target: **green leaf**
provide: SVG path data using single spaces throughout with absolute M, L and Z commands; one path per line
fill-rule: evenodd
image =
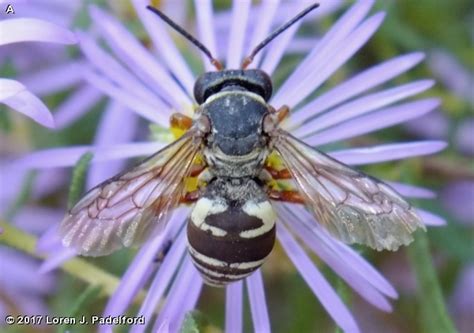
M 418 231 L 416 235 L 415 240 L 412 245 L 408 248 L 408 254 L 412 265 L 415 271 L 418 285 L 418 297 L 419 307 L 421 314 L 421 322 L 423 331 L 433 333 L 453 333 L 457 332 L 447 311 L 445 305 L 439 282 L 432 261 L 431 255 L 429 249 L 428 238 L 425 232 Z
M 68 209 L 71 209 L 74 205 L 79 199 L 82 193 L 84 186 L 85 177 L 89 164 L 93 157 L 93 153 L 87 152 L 81 156 L 75 166 L 73 171 L 72 178 L 69 190 L 68 203 Z
M 197 333 L 201 332 L 200 328 L 202 325 L 203 317 L 202 319 L 202 314 L 198 311 L 191 311 L 187 313 L 185 317 L 181 328 L 180 333 Z

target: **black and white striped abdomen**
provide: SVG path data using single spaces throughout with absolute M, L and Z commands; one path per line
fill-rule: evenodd
M 188 249 L 196 267 L 202 275 L 206 283 L 216 286 L 221 286 L 244 278 L 260 267 L 272 249 L 275 241 L 275 225 L 276 215 L 266 195 L 260 187 L 251 179 L 228 181 L 221 179 L 216 179 L 206 188 L 206 192 L 197 202 L 192 212 L 187 226 L 188 244 Z

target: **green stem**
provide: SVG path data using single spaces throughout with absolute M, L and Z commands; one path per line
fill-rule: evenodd
M 119 285 L 120 279 L 117 277 L 97 267 L 80 258 L 73 258 L 68 261 L 63 263 L 59 268 L 73 276 L 91 285 L 101 287 L 101 296 L 111 296 Z M 41 255 L 36 252 L 36 245 L 37 239 L 36 237 L 17 228 L 3 221 L 0 221 L 0 229 L 4 229 L 0 236 L 0 244 L 4 244 L 38 258 L 45 259 L 45 256 Z M 141 290 L 134 301 L 138 303 L 144 301 L 145 292 Z
M 87 152 L 82 155 L 78 160 L 73 170 L 72 177 L 70 184 L 68 199 L 68 209 L 71 209 L 79 200 L 81 196 L 82 191 L 84 187 L 85 178 L 86 174 L 89 164 L 93 157 L 93 153 Z
M 452 333 L 457 332 L 450 318 L 445 306 L 440 286 L 431 258 L 429 247 L 428 238 L 425 232 L 418 232 L 413 243 L 408 249 L 408 253 L 412 266 L 415 270 L 418 286 L 419 293 L 418 298 L 422 318 L 421 322 L 423 326 L 423 331 L 433 333 Z

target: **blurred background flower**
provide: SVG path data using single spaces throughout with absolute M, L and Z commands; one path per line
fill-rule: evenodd
M 45 303 L 45 297 L 54 290 L 54 274 L 38 274 L 39 261 L 16 250 L 0 246 L 0 302 L 0 317 L 5 318 L 7 314 L 44 315 L 49 313 L 48 307 Z M 18 45 L 25 47 L 25 42 L 42 42 L 66 45 L 75 43 L 76 39 L 73 33 L 57 25 L 45 20 L 21 18 L 10 18 L 0 21 L 0 46 L 3 56 L 9 48 L 13 48 Z M 12 79 L 0 78 L 0 102 L 14 110 L 28 116 L 40 124 L 47 127 L 54 127 L 54 121 L 46 105 L 20 82 Z M 23 216 L 17 216 L 14 222 L 20 227 L 37 235 L 45 231 L 45 224 L 38 218 L 36 224 L 25 223 L 24 215 L 28 213 L 26 209 L 21 212 Z M 1 174 L 2 193 L 6 192 L 7 182 L 4 174 Z M 0 195 L 2 201 L 7 197 Z M 6 323 L 2 320 L 0 327 Z M 1 227 L 0 233 L 4 233 Z M 35 282 L 31 283 L 33 277 Z M 0 110 L 1 113 L 7 110 Z M 48 219 L 48 224 L 52 221 Z
M 344 49 L 333 57 L 329 65 L 321 61 L 332 48 L 312 50 L 312 68 L 317 74 L 304 84 L 295 71 L 292 84 L 283 82 L 314 45 L 324 45 L 323 32 L 334 26 L 347 7 L 345 1 L 328 1 L 296 29 L 276 40 L 254 64 L 272 73 L 281 94 L 274 96 L 273 104 L 291 104 L 298 111 L 290 126 L 313 144 L 326 144 L 325 150 L 347 149 L 352 146 L 370 146 L 379 142 L 408 141 L 413 138 L 442 139 L 456 144 L 440 157 L 399 162 L 395 165 L 367 166 L 364 170 L 379 177 L 442 189 L 441 206 L 426 200 L 416 202 L 424 208 L 447 217 L 449 227 L 428 232 L 434 247 L 435 260 L 444 294 L 453 293 L 453 305 L 459 297 L 454 285 L 462 285 L 463 265 L 473 259 L 470 253 L 471 240 L 465 230 L 472 230 L 472 225 L 457 225 L 461 205 L 455 206 L 456 198 L 468 198 L 472 184 L 472 161 L 463 156 L 469 149 L 456 147 L 469 147 L 469 117 L 473 117 L 467 92 L 472 84 L 472 64 L 460 45 L 472 45 L 472 39 L 465 41 L 467 22 L 449 17 L 429 1 L 414 5 L 408 1 L 377 3 L 374 13 L 381 9 L 387 11 L 385 22 L 367 45 L 341 69 L 332 74 L 344 61 Z M 176 110 L 191 113 L 191 91 L 195 75 L 210 67 L 207 61 L 199 62 L 200 55 L 178 36 L 168 34 L 156 18 L 146 17 L 145 2 L 109 1 L 108 5 L 98 1 L 100 7 L 70 6 L 73 19 L 64 24 L 79 26 L 83 32 L 79 33 L 82 54 L 73 52 L 56 61 L 53 55 L 44 57 L 46 63 L 26 67 L 12 76 L 23 78 L 26 85 L 39 94 L 50 95 L 47 100 L 63 130 L 54 136 L 46 131 L 15 121 L 10 131 L 3 131 L 6 139 L 16 138 L 21 127 L 23 147 L 8 150 L 8 158 L 30 150 L 77 145 L 73 149 L 59 148 L 37 152 L 18 160 L 25 166 L 41 170 L 31 183 L 29 195 L 21 200 L 21 188 L 28 188 L 27 173 L 11 168 L 1 174 L 20 178 L 16 185 L 10 181 L 8 200 L 2 200 L 7 212 L 14 204 L 23 207 L 36 203 L 60 213 L 64 207 L 68 178 L 58 181 L 59 168 L 73 166 L 86 151 L 93 151 L 94 157 L 85 182 L 88 188 L 122 169 L 126 164 L 120 159 L 150 154 L 163 144 L 146 141 L 151 137 L 165 142 L 172 138 L 166 130 L 169 115 Z M 250 7 L 247 1 L 229 11 L 226 2 L 200 1 L 194 8 L 175 2 L 157 2 L 171 16 L 197 35 L 219 57 L 238 66 L 239 57 L 263 36 L 295 13 L 295 4 L 291 2 L 262 1 L 261 6 Z M 105 313 L 142 312 L 154 313 L 164 292 L 170 296 L 154 327 L 175 327 L 194 305 L 201 290 L 198 284 L 194 289 L 186 281 L 193 280 L 193 267 L 185 260 L 170 290 L 163 281 L 172 278 L 181 256 L 170 256 L 167 263 L 153 264 L 156 255 L 179 230 L 172 229 L 168 236 L 151 242 L 141 249 L 122 280 L 122 286 L 107 304 Z M 276 248 L 265 268 L 266 295 L 273 329 L 277 331 L 309 331 L 332 325 L 284 256 L 280 248 Z M 393 254 L 364 251 L 365 256 L 380 265 L 400 292 L 400 299 L 393 303 L 396 311 L 388 316 L 380 314 L 365 306 L 355 294 L 345 299 L 349 308 L 356 309 L 357 320 L 363 331 L 384 331 L 389 327 L 396 331 L 415 331 L 424 324 L 418 322 L 412 304 L 421 297 L 414 278 L 402 283 L 412 283 L 412 288 L 404 289 L 397 279 L 400 275 L 414 277 L 403 251 Z M 348 112 L 359 106 L 361 111 L 356 119 L 332 119 L 329 110 L 337 107 L 335 115 L 344 114 L 343 101 L 357 96 L 344 95 L 344 80 L 377 63 L 393 70 L 394 77 L 419 63 L 423 56 L 415 53 L 391 60 L 386 59 L 420 49 L 427 51 L 427 62 L 395 80 L 401 86 L 370 95 L 347 107 Z M 205 288 L 198 306 L 202 313 L 191 316 L 191 321 L 204 317 L 203 330 L 242 325 L 245 332 L 253 326 L 247 318 L 238 315 L 248 308 L 242 297 L 244 285 L 238 284 L 229 289 L 226 300 L 227 316 L 223 316 L 222 293 Z M 49 303 L 53 313 L 65 313 L 57 304 L 71 304 L 84 287 L 71 277 L 62 277 L 62 287 Z M 258 300 L 263 298 L 258 274 L 248 287 L 254 327 L 266 327 L 265 314 Z M 377 111 L 383 105 L 370 104 L 385 98 L 385 106 L 430 87 L 429 81 L 406 84 L 420 78 L 436 76 L 440 82 L 421 103 L 409 102 Z M 123 251 L 116 255 L 90 261 L 113 273 L 121 276 L 134 252 Z M 452 79 L 444 81 L 435 60 L 441 45 L 444 51 L 462 69 L 445 71 Z M 434 34 L 434 24 L 420 25 L 418 17 L 435 17 L 446 24 L 455 38 Z M 437 104 L 430 96 L 443 96 L 443 107 L 434 113 L 434 127 L 426 120 L 417 128 L 413 119 L 431 110 Z M 51 216 L 50 230 L 39 245 L 43 249 L 55 252 L 54 227 L 59 218 Z M 433 197 L 433 192 L 400 184 L 398 189 L 419 198 Z M 323 275 L 337 286 L 338 293 L 344 296 L 344 283 L 322 265 Z M 57 253 L 42 266 L 42 272 L 48 271 L 68 257 Z M 399 158 L 415 155 L 430 145 L 409 152 L 406 146 L 395 147 Z M 466 0 L 448 4 L 453 12 L 465 13 Z M 148 286 L 151 290 L 140 310 L 134 301 Z M 359 22 L 354 18 L 354 27 L 343 33 L 350 34 L 364 17 L 365 3 L 359 6 Z M 373 133 L 377 129 L 399 123 L 407 119 L 411 127 L 396 127 Z M 104 303 L 100 301 L 84 312 L 101 313 Z M 449 82 L 456 82 L 458 77 L 460 82 L 468 82 L 463 94 Z M 310 93 L 326 76 L 330 78 L 315 96 Z M 300 104 L 297 97 L 307 89 L 309 97 Z M 320 133 L 311 133 L 316 127 L 333 126 Z M 69 286 L 79 286 L 78 290 L 67 293 L 61 292 Z M 182 221 L 187 212 L 177 212 L 175 219 Z M 176 301 L 184 294 L 189 295 L 185 304 Z M 461 314 L 459 307 L 453 306 L 453 318 Z M 171 249 L 179 252 L 179 237 Z M 158 124 L 148 131 L 148 120 Z M 438 224 L 441 220 L 433 215 L 426 215 Z M 321 117 L 310 118 L 318 111 L 324 111 Z M 373 87 L 360 85 L 360 93 Z M 40 1 L 49 5 L 55 7 L 56 1 Z M 49 59 L 55 66 L 45 71 Z M 176 315 L 174 323 L 166 317 L 170 314 Z M 255 16 L 266 18 L 256 25 Z M 472 211 L 462 215 L 472 220 Z M 357 151 L 347 157 L 355 161 Z M 295 94 L 288 94 L 288 87 L 293 87 Z M 17 209 L 16 220 L 24 211 Z M 298 126 L 310 120 L 312 125 Z M 327 262 L 339 276 L 344 276 Z M 82 23 L 77 17 L 88 18 Z M 364 118 L 363 112 L 373 112 Z M 352 272 L 347 279 L 358 275 Z M 366 313 L 372 320 L 364 320 Z

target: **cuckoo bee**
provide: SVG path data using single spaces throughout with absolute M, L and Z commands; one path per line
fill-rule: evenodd
M 239 70 L 223 70 L 222 66 L 201 43 L 155 8 L 147 7 L 204 52 L 215 66 L 217 71 L 204 73 L 197 80 L 194 87 L 194 96 L 198 106 L 193 119 L 176 113 L 172 118 L 172 124 L 186 131 L 181 137 L 131 169 L 108 180 L 89 191 L 70 211 L 63 220 L 60 228 L 65 245 L 76 249 L 80 254 L 93 256 L 106 255 L 120 248 L 140 244 L 163 227 L 169 219 L 171 212 L 181 204 L 194 204 L 187 222 L 188 251 L 196 267 L 209 285 L 220 286 L 242 279 L 260 267 L 274 246 L 277 217 L 272 202 L 279 201 L 305 205 L 317 222 L 323 225 L 331 234 L 347 243 L 362 243 L 378 250 L 386 249 L 393 250 L 412 241 L 412 233 L 418 228 L 425 228 L 413 208 L 387 184 L 346 166 L 294 137 L 279 126 L 290 110 L 284 106 L 276 109 L 268 103 L 272 93 L 272 83 L 268 75 L 260 69 L 246 69 L 255 55 L 274 38 L 317 6 L 313 4 L 277 30 L 255 48 Z M 278 188 L 270 184 L 281 179 L 290 180 L 295 185 L 289 189 Z M 200 186 L 191 191 L 186 187 L 186 179 L 190 177 L 198 177 Z M 269 163 L 270 156 L 278 155 L 283 167 L 276 168 Z

